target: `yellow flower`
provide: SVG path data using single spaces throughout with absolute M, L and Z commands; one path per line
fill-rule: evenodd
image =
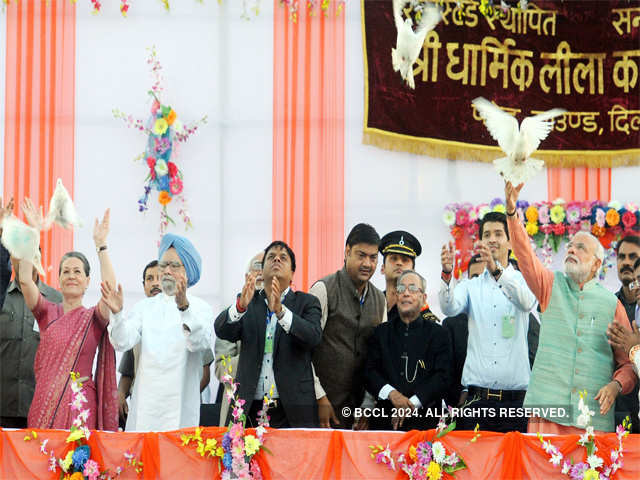
M 194 438 L 200 441 L 202 441 L 202 435 L 201 437 L 202 430 L 200 427 L 196 427 L 194 434 Z
M 566 216 L 564 208 L 562 205 L 554 205 L 550 210 L 550 218 L 553 223 L 557 224 L 562 223 Z
M 495 212 L 504 213 L 506 212 L 506 208 L 504 204 L 498 204 L 494 206 L 493 211 Z
M 64 471 L 67 472 L 70 467 L 72 463 L 72 458 L 73 452 L 71 449 L 67 454 L 63 461 L 62 459 L 61 465 Z
M 81 472 L 76 472 L 72 474 L 69 480 L 84 480 L 84 478 L 85 478 Z
M 154 133 L 157 135 L 163 135 L 167 130 L 169 125 L 168 124 L 167 120 L 163 118 L 159 118 L 155 120 L 154 129 Z
M 220 446 L 218 446 L 215 452 L 215 456 L 218 457 L 222 458 L 223 457 L 225 453 L 223 448 Z
M 583 480 L 598 480 L 599 478 L 599 472 L 594 469 L 589 469 L 584 472 Z
M 67 436 L 66 443 L 68 443 L 73 442 L 83 438 L 85 438 L 84 432 L 80 429 L 75 429 L 73 430 L 72 430 L 68 437 Z
M 416 461 L 417 457 L 417 450 L 415 445 L 411 445 L 408 452 L 409 456 L 410 459 L 414 462 Z
M 526 227 L 525 227 L 527 232 L 529 236 L 533 236 L 537 234 L 539 230 L 539 226 L 535 223 L 527 222 Z
M 441 468 L 439 464 L 433 461 L 432 460 L 429 464 L 427 471 L 427 475 L 429 479 L 430 480 L 439 480 L 442 476 L 441 472 Z
M 184 434 L 180 437 L 182 441 L 182 446 L 187 446 L 192 439 L 192 437 L 193 436 Z
M 208 452 L 210 456 L 215 456 L 216 449 L 217 445 L 217 441 L 212 438 L 208 438 L 210 439 L 206 439 L 205 446 L 205 452 Z
M 245 454 L 248 456 L 252 456 L 259 450 L 260 446 L 260 442 L 252 435 L 248 435 L 244 437 L 245 445 Z
M 525 216 L 528 221 L 529 222 L 533 223 L 537 222 L 538 218 L 538 212 L 535 206 L 529 206 L 525 212 Z
M 198 445 L 196 450 L 199 455 L 203 456 L 205 455 L 205 443 L 201 441 L 198 441 Z

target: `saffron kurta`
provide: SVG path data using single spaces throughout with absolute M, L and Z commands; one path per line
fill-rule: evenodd
M 109 332 L 111 342 L 117 351 L 126 351 L 140 343 L 140 354 L 125 431 L 162 431 L 197 426 L 199 422 L 200 400 L 200 381 L 202 374 L 202 353 L 209 348 L 213 321 L 213 312 L 207 302 L 188 294 L 189 309 L 179 312 L 174 298 L 162 293 L 138 302 L 127 314 L 123 311 L 110 317 Z

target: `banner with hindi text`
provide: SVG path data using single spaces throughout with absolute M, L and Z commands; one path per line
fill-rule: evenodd
M 474 98 L 483 96 L 516 116 L 517 120 L 554 107 L 564 108 L 569 112 L 557 118 L 554 128 L 535 155 L 550 166 L 569 167 L 579 166 L 608 167 L 640 164 L 640 0 L 569 2 L 539 0 L 528 4 L 525 11 L 515 7 L 502 12 L 500 17 L 487 17 L 479 12 L 480 2 L 472 0 L 449 0 L 434 2 L 441 5 L 443 19 L 426 37 L 414 69 L 415 90 L 409 88 L 392 68 L 391 49 L 397 43 L 391 0 L 361 0 L 365 64 L 365 99 L 364 142 L 384 148 L 423 154 L 444 158 L 487 162 L 503 156 L 496 142 L 492 139 L 471 103 Z M 405 14 L 413 15 L 407 2 Z

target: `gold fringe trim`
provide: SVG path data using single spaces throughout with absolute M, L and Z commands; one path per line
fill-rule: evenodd
M 462 160 L 488 163 L 505 156 L 499 147 L 427 138 L 409 136 L 371 128 L 364 128 L 363 135 L 363 143 L 392 151 L 400 151 L 452 160 Z M 591 150 L 587 151 L 569 150 L 540 150 L 535 153 L 534 157 L 545 161 L 546 167 L 578 167 L 607 168 L 640 165 L 640 148 L 636 149 L 618 150 Z

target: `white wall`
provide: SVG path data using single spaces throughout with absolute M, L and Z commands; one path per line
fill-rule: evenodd
M 6 60 L 6 14 L 2 14 L 0 20 L 0 189 L 3 190 L 4 180 L 4 152 L 5 110 L 5 86 L 6 74 L 5 70 Z M 8 199 L 4 199 L 4 195 L 1 195 L 4 202 Z
M 192 292 L 210 302 L 216 310 L 229 301 L 242 282 L 245 260 L 269 241 L 271 234 L 272 68 L 272 8 L 266 3 L 259 17 L 249 22 L 241 19 L 241 2 L 171 2 L 171 12 L 167 13 L 156 0 L 141 0 L 133 3 L 128 18 L 122 18 L 115 2 L 103 4 L 103 11 L 95 17 L 83 3 L 77 6 L 76 120 L 76 163 L 75 200 L 87 227 L 76 233 L 75 244 L 79 250 L 92 253 L 91 221 L 107 207 L 112 208 L 112 224 L 109 242 L 111 255 L 128 302 L 132 303 L 142 296 L 141 277 L 143 266 L 157 255 L 159 208 L 153 194 L 150 198 L 150 210 L 142 215 L 136 209 L 148 168 L 142 162 L 131 161 L 145 149 L 146 137 L 112 117 L 111 111 L 114 107 L 146 120 L 150 104 L 148 92 L 152 81 L 146 62 L 148 46 L 155 45 L 162 65 L 165 82 L 163 101 L 172 105 L 184 123 L 206 114 L 209 120 L 186 144 L 181 145 L 177 162 L 185 174 L 185 192 L 194 228 L 186 234 L 194 243 L 203 257 L 203 274 Z M 169 230 L 185 234 L 175 205 L 169 204 L 170 213 L 179 225 Z M 90 293 L 97 294 L 98 282 L 96 277 Z
M 357 223 L 362 221 L 372 224 L 381 236 L 393 230 L 402 229 L 413 233 L 421 242 L 423 252 L 416 262 L 416 269 L 426 277 L 428 282 L 428 303 L 440 314 L 437 299 L 440 271 L 440 251 L 442 244 L 450 239 L 448 229 L 442 222 L 443 207 L 452 202 L 470 202 L 474 204 L 488 202 L 496 197 L 504 197 L 503 183 L 490 164 L 442 160 L 406 153 L 389 151 L 362 144 L 364 105 L 364 72 L 360 1 L 349 1 L 347 5 L 346 64 L 346 120 L 345 199 L 345 234 Z M 640 167 L 615 169 L 612 177 L 614 198 L 626 202 L 634 199 L 638 203 L 637 189 Z M 522 191 L 521 198 L 530 201 L 547 200 L 547 173 L 540 173 Z M 379 272 L 372 278 L 375 284 L 384 289 L 384 277 Z M 606 283 L 616 286 L 617 281 L 613 278 Z
M 111 116 L 114 107 L 146 121 L 151 102 L 147 93 L 153 81 L 146 63 L 148 47 L 155 45 L 163 67 L 164 85 L 163 102 L 172 105 L 184 123 L 193 121 L 206 114 L 209 120 L 187 143 L 181 145 L 177 162 L 185 175 L 184 189 L 194 227 L 187 234 L 199 251 L 203 260 L 202 280 L 190 291 L 211 304 L 216 315 L 242 287 L 247 260 L 271 240 L 272 116 L 273 6 L 264 1 L 260 16 L 249 21 L 241 19 L 241 2 L 219 2 L 174 1 L 168 14 L 157 0 L 133 1 L 128 18 L 122 18 L 117 8 L 118 2 L 103 2 L 103 10 L 98 16 L 91 15 L 89 6 L 79 2 L 77 8 L 76 117 L 76 170 L 74 198 L 86 226 L 74 235 L 75 248 L 87 253 L 94 269 L 98 268 L 91 232 L 94 218 L 111 207 L 109 249 L 119 282 L 123 284 L 126 304 L 131 305 L 143 297 L 141 281 L 143 267 L 157 256 L 159 213 L 156 193 L 150 197 L 150 210 L 143 214 L 138 212 L 137 203 L 148 170 L 144 163 L 131 161 L 146 147 L 146 137 Z M 85 301 L 87 306 L 99 298 L 99 275 L 95 273 Z M 170 204 L 170 214 L 179 225 L 168 230 L 185 235 L 176 207 Z M 212 373 L 212 393 L 216 392 L 217 384 Z

